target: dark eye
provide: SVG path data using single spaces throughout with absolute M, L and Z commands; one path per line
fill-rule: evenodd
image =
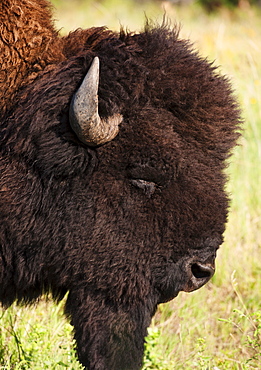
M 152 182 L 140 179 L 131 179 L 130 181 L 132 185 L 133 185 L 138 188 L 143 190 L 150 198 L 155 191 L 157 186 L 154 182 Z

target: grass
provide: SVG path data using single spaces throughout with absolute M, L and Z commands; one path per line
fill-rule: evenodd
M 196 292 L 188 294 L 182 292 L 174 301 L 160 306 L 151 324 L 145 352 L 144 370 L 207 370 L 242 370 L 261 369 L 261 257 L 261 199 L 259 190 L 261 182 L 261 40 L 260 10 L 245 8 L 232 13 L 224 10 L 208 17 L 198 6 L 178 7 L 172 3 L 164 2 L 165 12 L 169 18 L 183 24 L 181 36 L 192 40 L 202 55 L 207 55 L 219 65 L 222 72 L 230 76 L 242 107 L 243 116 L 245 120 L 244 133 L 239 145 L 235 150 L 228 171 L 230 178 L 227 189 L 231 194 L 231 210 L 225 237 L 225 242 L 218 254 L 216 275 L 208 285 Z M 0 315 L 0 369 L 82 369 L 75 358 L 71 327 L 62 315 L 62 303 L 56 306 L 51 303 L 40 302 L 37 307 L 21 308 L 14 306 Z M 118 30 L 121 23 L 133 30 L 140 30 L 144 22 L 144 10 L 148 17 L 160 20 L 163 14 L 162 2 L 141 2 L 110 0 L 90 1 L 54 0 L 56 8 L 57 27 L 64 33 L 79 26 L 84 27 L 105 25 Z
M 63 302 L 56 306 L 47 302 L 43 301 L 36 307 L 20 307 L 14 306 L 2 313 L 0 324 L 0 369 L 24 370 L 29 369 L 39 370 L 46 369 L 81 369 L 74 352 L 74 342 L 72 339 L 72 328 L 62 315 Z

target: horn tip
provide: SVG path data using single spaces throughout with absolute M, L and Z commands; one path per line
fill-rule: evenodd
M 98 56 L 95 56 L 92 63 L 92 66 L 94 66 L 99 69 L 99 63 L 100 65 L 99 58 Z

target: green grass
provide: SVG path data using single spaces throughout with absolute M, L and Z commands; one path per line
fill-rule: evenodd
M 74 342 L 72 339 L 72 328 L 62 314 L 63 301 L 58 306 L 42 301 L 38 306 L 30 307 L 22 307 L 13 306 L 1 314 L 0 319 L 0 369 L 28 370 L 31 369 L 37 370 L 48 369 L 81 369 L 74 352 Z
M 217 271 L 211 283 L 198 291 L 190 294 L 182 293 L 172 302 L 160 306 L 154 318 L 150 329 L 145 352 L 144 370 L 207 370 L 240 370 L 261 369 L 261 200 L 259 191 L 261 180 L 261 28 L 260 10 L 245 8 L 233 13 L 223 10 L 218 14 L 207 16 L 197 6 L 177 7 L 165 1 L 165 11 L 170 20 L 183 23 L 181 36 L 192 40 L 203 55 L 215 60 L 217 65 L 221 65 L 220 70 L 230 76 L 241 106 L 245 121 L 243 137 L 234 152 L 228 172 L 230 176 L 228 190 L 231 194 L 231 210 L 224 243 L 217 256 Z M 15 306 L 0 315 L 0 369 L 82 369 L 75 358 L 71 327 L 62 315 L 62 302 L 58 307 L 50 303 L 41 302 L 37 307 L 21 308 Z M 56 9 L 57 28 L 65 27 L 60 32 L 65 33 L 74 28 L 104 25 L 117 30 L 123 25 L 132 30 L 140 30 L 144 22 L 144 12 L 149 16 L 160 21 L 163 15 L 162 3 L 145 1 L 133 4 L 131 0 L 78 1 L 66 0 L 62 1 L 54 0 Z

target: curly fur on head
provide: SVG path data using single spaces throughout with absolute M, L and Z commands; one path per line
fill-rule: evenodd
M 0 111 L 5 111 L 11 107 L 14 98 L 19 88 L 27 85 L 33 81 L 48 65 L 56 64 L 64 59 L 60 43 L 57 32 L 53 26 L 52 16 L 50 3 L 45 0 L 1 0 L 0 5 L 0 51 L 0 63 L 1 67 L 0 72 Z

